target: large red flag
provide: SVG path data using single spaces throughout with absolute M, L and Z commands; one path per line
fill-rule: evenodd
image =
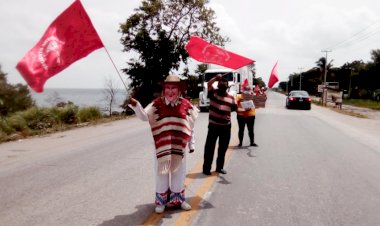
M 16 67 L 31 88 L 37 92 L 42 92 L 46 80 L 60 72 L 76 61 L 86 56 L 96 49 L 103 47 L 103 44 L 91 22 L 91 21 L 80 1 L 77 0 L 57 17 L 48 28 L 43 36 L 35 46 L 30 50 L 26 54 L 17 65 Z
M 196 36 L 191 36 L 190 40 L 185 47 L 189 55 L 196 60 L 205 63 L 215 64 L 230 68 L 235 70 L 249 64 L 250 64 L 256 61 L 247 58 L 228 51 L 216 46 L 211 44 L 204 40 Z
M 279 78 L 278 80 L 277 64 L 277 63 L 277 61 L 273 68 L 271 72 L 270 79 L 269 77 L 268 87 L 271 88 L 272 88 L 275 83 L 278 82 Z

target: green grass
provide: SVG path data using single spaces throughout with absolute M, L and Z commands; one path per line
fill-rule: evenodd
M 375 110 L 380 110 L 380 102 L 366 99 L 344 99 L 343 102 L 344 105 L 350 105 L 360 107 L 369 108 Z
M 30 136 L 47 134 L 59 131 L 62 131 L 77 127 L 93 124 L 108 122 L 123 119 L 129 117 L 124 115 L 107 117 L 103 115 L 97 107 L 90 107 L 80 108 L 74 105 L 68 105 L 64 107 L 40 108 L 35 107 L 22 111 L 14 113 L 6 117 L 0 117 L 0 143 L 17 139 L 25 138 Z

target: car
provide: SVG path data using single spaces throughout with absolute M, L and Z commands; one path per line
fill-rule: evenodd
M 290 92 L 289 93 L 286 99 L 286 108 L 291 109 L 295 108 L 296 109 L 303 109 L 310 110 L 311 108 L 311 98 L 307 91 L 303 90 L 294 90 Z

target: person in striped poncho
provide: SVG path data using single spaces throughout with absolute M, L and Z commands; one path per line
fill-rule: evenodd
M 129 106 L 135 111 L 137 117 L 144 121 L 149 121 L 155 145 L 155 155 L 156 181 L 155 212 L 162 213 L 166 206 L 179 206 L 185 210 L 190 210 L 191 206 L 185 201 L 185 194 L 184 183 L 186 172 L 186 162 L 185 158 L 186 154 L 186 146 L 190 149 L 190 154 L 195 150 L 193 127 L 199 111 L 196 107 L 192 105 L 190 101 L 180 96 L 180 85 L 181 81 L 179 77 L 175 75 L 168 75 L 163 84 L 163 96 L 156 98 L 147 106 L 143 109 L 140 103 L 136 100 L 131 98 Z

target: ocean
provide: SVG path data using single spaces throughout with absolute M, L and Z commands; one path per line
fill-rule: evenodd
M 31 91 L 32 98 L 36 101 L 37 106 L 42 107 L 51 107 L 55 106 L 58 102 L 66 102 L 71 101 L 76 105 L 80 107 L 86 107 L 93 106 L 97 107 L 102 111 L 106 112 L 108 108 L 109 102 L 107 99 L 106 89 L 76 89 L 54 88 L 46 88 L 43 93 L 36 93 Z M 124 101 L 126 97 L 126 90 L 116 90 L 115 98 L 115 102 L 112 107 L 112 111 L 116 111 L 120 112 L 124 110 L 120 106 Z

